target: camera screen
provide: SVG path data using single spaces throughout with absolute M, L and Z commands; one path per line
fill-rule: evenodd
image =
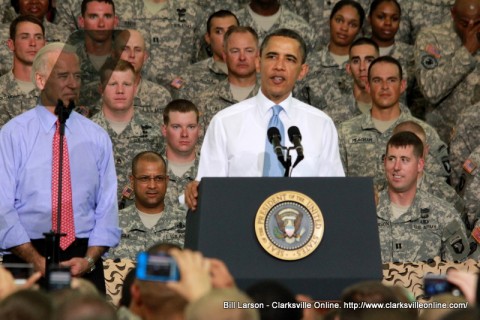
M 172 258 L 165 256 L 158 256 L 150 255 L 149 258 L 147 266 L 147 274 L 150 275 L 169 277 L 171 274 L 171 262 Z
M 430 279 L 430 280 L 426 282 L 424 287 L 425 293 L 427 296 L 431 296 L 443 293 L 451 292 L 452 290 L 452 285 L 448 282 L 446 280 L 440 279 Z
M 29 278 L 33 271 L 33 266 L 32 264 L 20 263 L 6 263 L 2 265 L 13 274 L 11 275 L 14 277 L 16 285 L 17 284 L 23 284 L 27 282 L 25 281 Z
M 51 270 L 49 276 L 49 281 L 50 281 L 49 285 L 50 290 L 56 290 L 70 287 L 71 278 L 71 274 L 69 270 L 67 269 L 65 270 Z

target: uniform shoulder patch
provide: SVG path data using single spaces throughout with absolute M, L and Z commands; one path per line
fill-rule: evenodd
M 174 79 L 173 79 L 171 83 L 169 84 L 173 87 L 177 89 L 180 89 L 184 84 L 184 80 L 182 78 L 178 77 Z
M 424 68 L 429 70 L 434 69 L 438 66 L 438 62 L 436 58 L 434 56 L 427 54 L 423 54 L 421 58 L 421 63 Z
M 475 227 L 472 231 L 471 236 L 475 239 L 477 243 L 480 243 L 480 227 Z
M 463 167 L 463 168 L 467 173 L 472 174 L 475 170 L 477 168 L 477 164 L 472 160 L 470 159 L 468 159 L 464 162 Z
M 441 54 L 439 49 L 432 44 L 428 44 L 425 49 L 425 53 L 426 52 L 430 55 L 437 59 L 441 58 Z

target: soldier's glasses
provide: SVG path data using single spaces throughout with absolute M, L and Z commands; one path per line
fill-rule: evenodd
M 133 176 L 139 183 L 146 184 L 150 182 L 150 180 L 152 180 L 156 183 L 164 183 L 167 178 L 167 176 L 162 175 L 159 175 L 151 177 L 149 176 L 138 176 L 140 177 Z

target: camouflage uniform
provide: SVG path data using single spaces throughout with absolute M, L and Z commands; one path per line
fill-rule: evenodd
M 157 223 L 153 228 L 149 229 L 145 226 L 141 220 L 135 204 L 128 207 L 119 211 L 119 226 L 122 231 L 120 243 L 117 247 L 111 248 L 108 254 L 110 258 L 130 259 L 136 261 L 137 254 L 141 251 L 145 251 L 150 247 L 159 242 L 175 243 L 183 247 L 185 235 L 186 221 L 186 212 L 175 206 L 165 206 L 165 209 Z
M 432 26 L 443 23 L 451 19 L 451 14 L 450 10 L 456 0 L 424 0 L 420 1 L 416 0 L 399 0 L 402 10 L 402 14 L 400 26 L 395 39 L 410 44 L 414 44 L 421 28 Z
M 452 133 L 452 137 L 450 145 L 450 159 L 452 170 L 451 182 L 453 186 L 458 186 L 458 190 L 462 192 L 464 185 L 464 180 L 461 184 L 460 178 L 462 174 L 463 170 L 462 166 L 474 149 L 480 145 L 480 102 L 465 109 L 458 117 L 456 124 Z
M 46 20 L 44 20 L 43 24 L 45 28 L 45 39 L 47 43 L 52 42 L 66 42 L 69 38 L 70 34 L 71 33 L 62 26 L 57 25 Z
M 468 157 L 465 162 L 463 170 L 463 174 L 465 181 L 465 186 L 463 190 L 463 194 L 468 218 L 467 223 L 467 227 L 471 230 L 475 224 L 475 226 L 480 226 L 480 222 L 477 221 L 480 216 L 480 170 L 478 167 L 480 164 L 480 147 L 476 147 Z
M 149 52 L 149 58 L 143 68 L 142 73 L 147 79 L 165 86 L 169 85 L 170 81 L 176 77 L 186 65 L 196 62 L 201 40 L 205 32 L 204 24 L 206 20 L 203 10 L 194 3 L 188 0 L 168 0 L 166 8 L 153 15 L 145 9 L 143 0 L 135 0 L 130 2 L 133 7 L 131 11 L 123 13 L 121 17 L 122 22 L 130 28 L 138 30 L 144 34 Z
M 454 29 L 452 20 L 447 22 L 421 31 L 418 36 L 415 46 L 415 55 L 416 77 L 421 90 L 428 101 L 434 105 L 433 109 L 427 111 L 426 116 L 427 122 L 434 126 L 442 139 L 448 143 L 450 142 L 450 134 L 458 116 L 464 108 L 480 101 L 480 65 L 477 61 L 480 57 L 479 51 L 473 57 L 462 44 L 460 39 Z
M 11 71 L 0 77 L 0 128 L 11 119 L 20 114 L 36 106 L 40 93 L 37 89 L 35 89 L 27 93 L 23 92 L 18 85 L 12 72 Z
M 247 8 L 246 4 L 243 8 L 235 12 L 241 26 L 250 26 L 258 33 L 259 39 L 259 43 L 261 44 L 266 35 L 275 30 L 282 28 L 288 28 L 297 31 L 302 37 L 306 43 L 309 51 L 315 50 L 317 47 L 317 36 L 314 31 L 304 19 L 283 6 L 280 6 L 280 15 L 278 19 L 268 31 L 265 31 L 254 21 Z
M 227 78 L 225 80 L 203 92 L 199 99 L 201 101 L 198 105 L 199 110 L 203 113 L 202 121 L 205 133 L 210 122 L 214 115 L 225 108 L 230 106 L 239 102 L 240 101 L 235 100 L 231 92 L 230 88 L 230 84 Z M 246 99 L 256 96 L 260 87 L 258 82 L 249 94 Z
M 81 14 L 81 6 L 82 0 L 62 0 L 57 2 L 57 10 L 55 19 L 55 23 L 63 27 L 70 32 L 73 32 L 79 29 L 78 24 L 78 18 Z M 115 3 L 116 7 L 119 0 L 116 0 Z
M 2 76 L 12 71 L 13 65 L 13 54 L 10 50 L 7 45 L 7 40 L 10 38 L 9 33 L 9 24 L 3 24 L 1 25 L 0 26 L 0 36 L 2 40 L 1 39 L 0 50 L 0 59 L 2 62 L 0 65 L 0 76 Z
M 145 36 L 147 49 L 150 57 L 142 70 L 142 74 L 151 81 L 167 86 L 180 72 L 184 66 L 197 61 L 197 56 L 200 46 L 200 41 L 204 34 L 206 17 L 203 10 L 190 0 L 168 0 L 166 8 L 154 14 L 146 10 L 144 6 L 144 0 L 116 0 L 115 5 L 115 12 L 119 19 L 118 29 L 137 29 Z M 63 0 L 59 3 L 66 2 L 59 7 L 66 12 L 60 15 L 60 23 L 77 30 L 76 19 L 80 14 L 80 0 Z
M 95 68 L 90 59 L 86 50 L 85 43 L 85 37 L 84 32 L 85 31 L 81 30 L 76 32 L 71 37 L 77 39 L 81 39 L 81 40 L 73 44 L 75 47 L 77 55 L 79 56 L 81 73 L 82 86 L 86 86 L 91 83 L 96 82 L 100 80 L 99 70 Z
M 314 52 L 307 57 L 307 63 L 309 66 L 309 71 L 306 77 L 302 81 L 297 81 L 293 94 L 300 100 L 306 103 L 322 110 L 326 109 L 328 104 L 334 103 L 344 99 L 343 95 L 352 95 L 352 81 L 351 76 L 347 74 L 345 67 L 347 62 L 340 66 L 335 62 L 329 51 L 327 46 L 319 51 Z
M 130 185 L 129 176 L 131 169 L 131 162 L 135 155 L 143 151 L 153 151 L 161 153 L 165 150 L 164 138 L 161 133 L 160 124 L 156 123 L 150 118 L 135 110 L 134 116 L 122 133 L 118 134 L 110 127 L 108 121 L 104 118 L 103 112 L 99 112 L 91 119 L 106 130 L 112 140 L 118 184 L 118 198 L 120 201 L 122 190 L 126 185 Z
M 181 76 L 177 78 L 181 82 L 173 81 L 170 88 L 175 99 L 184 99 L 192 101 L 197 107 L 199 103 L 199 95 L 219 82 L 227 78 L 227 76 L 214 62 L 213 58 L 208 58 L 187 67 Z M 179 85 L 173 86 L 176 82 Z
M 221 10 L 228 10 L 232 12 L 238 10 L 244 5 L 250 1 L 248 0 L 218 0 L 214 1 L 208 0 L 195 0 L 194 2 L 208 13 L 207 17 L 214 13 L 215 12 Z
M 339 125 L 338 129 L 340 153 L 344 167 L 346 176 L 368 176 L 374 178 L 374 182 L 377 188 L 382 185 L 384 178 L 384 165 L 383 160 L 387 143 L 392 134 L 393 129 L 400 123 L 411 120 L 422 126 L 426 133 L 427 139 L 427 143 L 430 147 L 430 152 L 425 160 L 426 166 L 424 170 L 435 176 L 446 178 L 449 174 L 448 152 L 446 146 L 432 127 L 426 123 L 420 120 L 415 118 L 409 114 L 406 107 L 402 105 L 400 116 L 384 133 L 379 132 L 375 127 L 370 114 L 363 114 Z
M 163 110 L 172 99 L 170 93 L 167 89 L 160 85 L 142 78 L 138 84 L 137 91 L 134 101 L 134 105 L 136 106 L 136 110 L 148 117 L 153 119 L 160 127 L 163 123 Z M 100 83 L 98 80 L 82 87 L 81 90 L 80 100 L 81 104 L 89 106 L 91 110 L 92 115 L 96 114 L 100 109 L 101 105 L 101 94 L 98 90 Z
M 17 16 L 18 15 L 12 5 L 10 0 L 4 0 L 0 1 L 0 19 L 1 23 L 4 23 L 9 25 Z
M 458 214 L 449 203 L 421 190 L 417 190 L 414 201 L 406 213 L 392 221 L 391 212 L 391 203 L 388 192 L 384 190 L 379 195 L 379 202 L 377 208 L 377 220 L 379 231 L 382 263 L 395 262 L 411 262 L 426 261 L 439 255 L 443 260 L 454 261 L 462 261 L 466 259 L 469 252 L 469 245 L 467 240 L 465 228 Z
M 163 158 L 167 160 L 167 164 L 169 180 L 165 197 L 165 202 L 167 206 L 181 206 L 179 200 L 179 196 L 183 195 L 185 190 L 186 185 L 190 182 L 195 180 L 197 174 L 199 159 L 198 154 L 195 159 L 194 164 L 180 177 L 176 176 L 173 172 L 168 165 L 168 160 L 165 154 Z M 185 213 L 186 215 L 186 208 Z
M 424 171 L 422 180 L 420 184 L 420 190 L 427 192 L 439 198 L 444 200 L 454 207 L 460 215 L 460 216 L 464 216 L 465 205 L 464 201 L 457 193 L 453 187 L 446 183 L 445 179 L 432 175 Z
M 417 185 L 418 189 L 444 200 L 450 204 L 455 208 L 459 215 L 459 216 L 463 216 L 465 211 L 465 204 L 463 199 L 456 193 L 455 189 L 448 185 L 444 178 L 434 176 L 424 171 L 421 180 Z M 388 184 L 386 178 L 384 180 L 384 184 L 379 190 L 385 190 Z

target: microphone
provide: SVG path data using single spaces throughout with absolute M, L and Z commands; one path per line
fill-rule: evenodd
M 294 164 L 293 164 L 292 168 L 296 167 L 297 164 L 304 159 L 303 148 L 301 144 L 301 141 L 302 137 L 299 128 L 295 126 L 291 126 L 288 130 L 288 133 L 289 139 L 294 146 L 297 152 L 297 159 L 296 159 Z
M 283 153 L 281 143 L 281 135 L 277 127 L 270 127 L 267 132 L 267 136 L 270 143 L 272 144 L 277 157 L 282 157 L 283 159 Z
M 304 157 L 303 152 L 303 148 L 301 144 L 302 137 L 299 128 L 295 126 L 291 126 L 288 130 L 288 134 L 290 142 L 293 143 L 294 147 L 297 151 L 298 157 Z

